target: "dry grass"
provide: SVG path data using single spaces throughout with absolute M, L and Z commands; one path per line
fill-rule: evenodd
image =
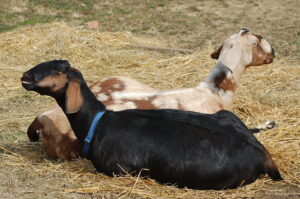
M 100 25 L 99 30 L 102 32 L 106 31 L 115 32 L 132 32 L 142 36 L 146 35 L 158 37 L 169 40 L 168 47 L 178 47 L 191 49 L 206 48 L 208 44 L 217 45 L 220 40 L 243 27 L 248 28 L 253 31 L 257 31 L 271 41 L 279 58 L 288 58 L 290 62 L 299 63 L 300 51 L 300 14 L 299 10 L 300 4 L 300 0 L 190 0 L 100 0 L 0 0 L 0 32 L 10 30 L 27 25 L 31 25 L 59 20 L 63 20 L 76 25 L 74 26 L 83 25 L 92 20 L 98 20 Z
M 281 182 L 273 182 L 267 177 L 263 177 L 250 185 L 233 190 L 217 191 L 201 191 L 185 189 L 178 189 L 173 186 L 160 185 L 153 181 L 130 176 L 111 178 L 96 172 L 92 165 L 87 160 L 65 161 L 54 161 L 47 158 L 39 143 L 30 143 L 26 136 L 27 127 L 34 117 L 54 101 L 48 97 L 42 97 L 32 92 L 26 92 L 21 86 L 20 81 L 21 73 L 41 62 L 57 58 L 67 59 L 76 67 L 80 69 L 90 84 L 104 77 L 112 75 L 123 75 L 131 77 L 157 88 L 174 88 L 195 86 L 205 78 L 215 62 L 208 57 L 212 51 L 212 47 L 208 45 L 204 50 L 200 50 L 188 55 L 157 52 L 134 48 L 127 45 L 156 45 L 162 47 L 168 45 L 159 39 L 137 37 L 127 33 L 94 32 L 79 28 L 74 28 L 62 23 L 53 23 L 19 29 L 15 31 L 0 34 L 0 165 L 0 198 L 240 198 L 244 197 L 265 198 L 298 198 L 300 193 L 300 108 L 299 101 L 300 97 L 299 66 L 290 64 L 287 59 L 276 60 L 273 64 L 249 68 L 242 78 L 235 100 L 234 112 L 239 115 L 248 126 L 253 126 L 258 123 L 270 119 L 274 120 L 280 125 L 273 130 L 263 132 L 257 135 L 258 139 L 268 148 L 279 168 L 285 180 Z

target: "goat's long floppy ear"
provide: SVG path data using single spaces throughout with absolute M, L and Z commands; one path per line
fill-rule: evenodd
M 223 47 L 223 45 L 221 45 L 218 49 L 211 54 L 211 58 L 216 59 L 218 59 L 220 54 Z
M 67 87 L 65 99 L 66 99 L 65 105 L 66 113 L 70 114 L 71 113 L 75 113 L 78 111 L 79 111 L 83 104 L 83 99 L 80 90 L 80 85 L 79 81 L 74 80 L 70 80 Z

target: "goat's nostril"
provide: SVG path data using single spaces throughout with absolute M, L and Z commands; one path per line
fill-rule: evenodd
M 24 73 L 21 79 L 22 80 L 32 81 L 33 79 L 33 77 L 31 73 L 27 72 L 25 73 Z
M 23 76 L 23 78 L 31 78 L 31 74 L 29 73 L 24 73 Z

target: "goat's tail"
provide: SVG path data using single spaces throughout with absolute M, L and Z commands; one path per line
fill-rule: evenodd
M 43 126 L 38 119 L 38 118 L 37 116 L 29 126 L 27 130 L 27 135 L 29 139 L 31 142 L 35 142 L 39 140 L 39 136 L 40 132 L 43 127 Z
M 279 181 L 284 179 L 282 178 L 278 169 L 275 163 L 268 152 L 267 150 L 266 152 L 266 159 L 265 166 L 266 172 L 271 179 L 275 181 Z

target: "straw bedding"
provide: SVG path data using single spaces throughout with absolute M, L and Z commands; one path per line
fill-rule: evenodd
M 0 198 L 7 198 L 240 198 L 244 197 L 265 198 L 296 198 L 300 196 L 300 107 L 299 103 L 300 95 L 300 72 L 299 65 L 289 64 L 287 60 L 276 60 L 273 64 L 249 68 L 241 78 L 235 99 L 233 111 L 250 127 L 267 120 L 275 120 L 278 125 L 276 128 L 256 135 L 271 153 L 285 180 L 281 182 L 274 182 L 264 176 L 253 184 L 233 190 L 215 191 L 203 191 L 184 189 L 179 189 L 174 186 L 161 185 L 150 179 L 142 179 L 129 175 L 111 178 L 96 172 L 90 162 L 86 160 L 66 161 L 57 161 L 49 159 L 44 152 L 40 143 L 30 143 L 27 138 L 26 131 L 29 124 L 36 115 L 55 102 L 49 97 L 42 97 L 32 92 L 27 92 L 21 87 L 20 80 L 21 74 L 32 66 L 44 61 L 61 58 L 69 60 L 72 65 L 81 71 L 89 84 L 108 76 L 115 75 L 122 75 L 131 77 L 156 88 L 169 88 L 192 87 L 196 85 L 205 78 L 216 62 L 209 57 L 214 47 L 208 45 L 206 49 L 200 49 L 190 54 L 182 54 L 171 51 L 170 52 L 152 51 L 134 46 L 151 46 L 168 47 L 167 43 L 158 39 L 137 37 L 128 33 L 97 32 L 86 30 L 82 27 L 72 27 L 62 22 L 28 27 L 5 33 L 0 33 L 0 166 Z

